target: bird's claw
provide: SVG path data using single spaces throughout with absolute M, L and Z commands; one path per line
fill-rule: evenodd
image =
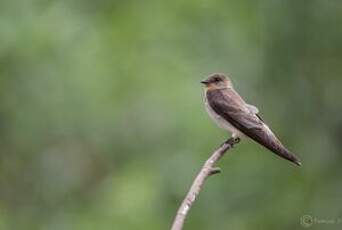
M 236 144 L 240 142 L 240 138 L 238 137 L 232 137 L 228 139 L 225 143 L 226 144 L 228 144 L 232 146 L 232 147 Z
M 235 138 L 234 139 L 234 144 L 236 144 L 240 142 L 242 140 L 238 137 L 237 137 Z

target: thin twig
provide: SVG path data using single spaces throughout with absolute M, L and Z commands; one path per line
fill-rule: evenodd
M 193 182 L 188 193 L 187 194 L 178 210 L 176 216 L 172 225 L 171 230 L 180 230 L 183 228 L 184 222 L 190 209 L 197 197 L 206 179 L 210 176 L 221 172 L 221 169 L 214 167 L 215 163 L 222 158 L 226 151 L 233 147 L 233 145 L 239 142 L 239 138 L 233 139 L 235 138 L 230 138 L 225 142 L 216 150 L 213 153 L 203 166 Z

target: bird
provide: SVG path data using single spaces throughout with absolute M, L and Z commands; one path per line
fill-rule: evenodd
M 204 102 L 206 110 L 209 115 L 219 127 L 228 131 L 232 134 L 232 138 L 238 141 L 242 138 L 248 137 L 271 151 L 281 157 L 299 166 L 303 165 L 298 158 L 284 146 L 264 121 L 259 114 L 259 111 L 257 107 L 246 103 L 242 98 L 234 89 L 231 79 L 222 73 L 215 73 L 210 75 L 204 80 L 200 81 L 204 86 Z

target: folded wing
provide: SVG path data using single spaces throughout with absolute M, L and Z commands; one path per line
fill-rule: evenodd
M 221 89 L 219 90 L 211 90 L 207 92 L 208 102 L 212 109 L 219 115 L 225 119 L 244 134 L 252 139 L 270 150 L 280 156 L 300 166 L 299 160 L 290 152 L 285 148 L 275 135 L 263 121 L 257 116 L 258 110 L 255 106 L 247 105 L 244 101 L 233 89 Z

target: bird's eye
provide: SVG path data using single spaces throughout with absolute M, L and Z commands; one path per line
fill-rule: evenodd
M 215 78 L 215 82 L 219 82 L 221 80 L 219 78 Z

